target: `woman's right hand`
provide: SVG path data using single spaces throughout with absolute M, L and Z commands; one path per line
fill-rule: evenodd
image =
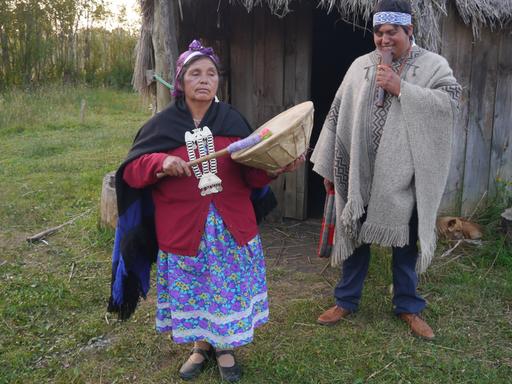
M 167 156 L 163 163 L 162 170 L 166 175 L 173 176 L 191 176 L 191 172 L 189 167 L 185 161 L 181 158 L 176 156 Z

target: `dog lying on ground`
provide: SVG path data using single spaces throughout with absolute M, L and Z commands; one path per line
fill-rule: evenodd
M 437 218 L 437 229 L 439 234 L 447 238 L 452 240 L 469 239 L 474 240 L 482 238 L 482 231 L 481 227 L 477 224 L 469 221 L 461 217 L 456 217 L 445 216 Z

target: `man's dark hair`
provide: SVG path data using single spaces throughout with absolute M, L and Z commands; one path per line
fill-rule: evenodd
M 377 2 L 377 3 L 374 9 L 374 13 L 387 11 L 394 12 L 398 12 L 412 14 L 412 9 L 411 4 L 409 0 L 381 0 Z
M 411 4 L 409 0 L 379 0 L 375 6 L 374 10 L 374 14 L 380 12 L 397 12 L 411 14 L 412 16 L 412 9 Z M 373 32 L 376 33 L 380 29 L 381 25 L 378 25 L 373 28 Z M 404 30 L 407 34 L 407 29 L 405 26 L 401 26 Z M 414 16 L 412 21 L 414 25 Z

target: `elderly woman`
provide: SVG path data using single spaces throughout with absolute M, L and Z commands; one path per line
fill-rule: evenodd
M 265 187 L 276 175 L 236 163 L 229 156 L 215 159 L 190 167 L 187 162 L 207 153 L 220 150 L 251 133 L 249 125 L 239 112 L 229 105 L 218 101 L 216 95 L 219 79 L 219 61 L 211 48 L 205 48 L 197 41 L 192 41 L 188 50 L 180 55 L 177 64 L 174 95 L 176 102 L 150 120 L 139 132 L 127 159 L 119 169 L 117 187 L 121 226 L 126 222 L 125 218 L 137 216 L 136 224 L 131 224 L 117 230 L 117 237 L 123 239 L 116 242 L 120 256 L 114 258 L 114 277 L 111 309 L 120 313 L 129 293 L 126 287 L 118 287 L 118 280 L 126 281 L 131 280 L 142 281 L 136 289 L 144 296 L 148 286 L 143 283 L 147 274 L 147 258 L 130 255 L 143 248 L 147 254 L 147 234 L 151 232 L 151 204 L 147 204 L 147 190 L 151 193 L 158 250 L 157 267 L 157 300 L 156 327 L 158 332 L 170 332 L 175 343 L 194 343 L 193 352 L 178 372 L 182 379 L 192 379 L 200 373 L 209 359 L 215 355 L 222 379 L 233 382 L 240 378 L 241 370 L 235 359 L 233 349 L 251 343 L 255 329 L 268 321 L 268 307 L 264 260 L 261 242 L 250 197 L 252 188 Z M 293 170 L 302 162 L 302 158 L 276 173 Z M 136 304 L 136 299 L 127 310 L 128 316 Z

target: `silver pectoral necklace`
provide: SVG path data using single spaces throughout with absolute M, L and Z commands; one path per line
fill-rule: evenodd
M 190 132 L 185 132 L 185 140 L 188 156 L 190 161 L 196 160 L 196 158 L 205 156 L 214 152 L 215 152 L 213 136 L 209 128 L 206 126 L 202 128 L 197 128 Z M 201 191 L 201 196 L 217 193 L 222 191 L 222 180 L 216 175 L 217 171 L 217 163 L 216 159 L 211 159 L 200 163 L 201 168 L 197 164 L 192 166 L 193 173 L 199 181 L 198 187 Z

